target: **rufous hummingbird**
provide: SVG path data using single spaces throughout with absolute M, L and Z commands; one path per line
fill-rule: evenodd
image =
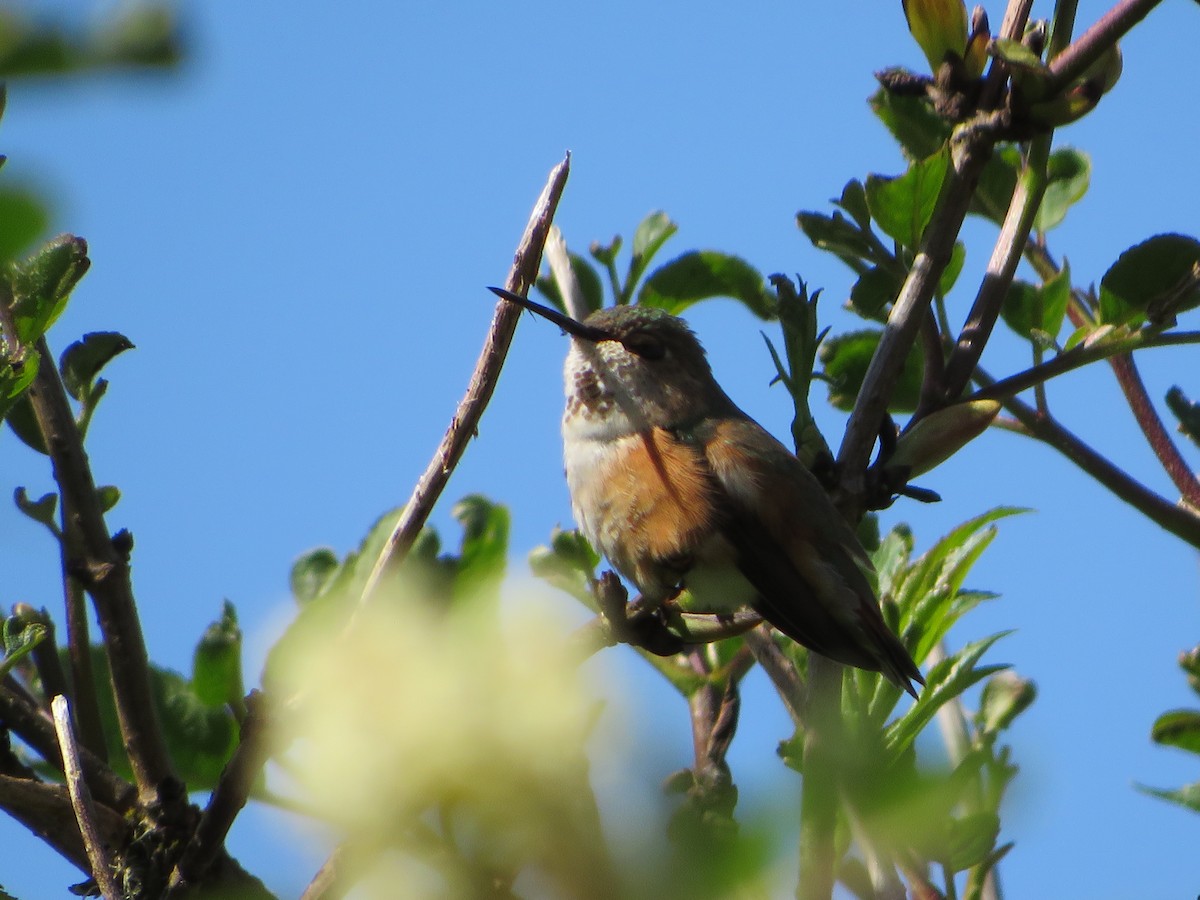
M 837 662 L 879 672 L 916 697 L 911 681 L 924 682 L 908 651 L 884 623 L 870 579 L 872 565 L 858 539 L 815 476 L 789 450 L 735 405 L 716 381 L 699 341 L 683 320 L 655 307 L 620 306 L 599 310 L 580 322 L 504 289 L 489 290 L 556 323 L 573 338 L 565 365 L 566 406 L 562 422 L 566 474 L 575 520 L 591 544 L 653 604 L 673 598 L 685 587 L 702 610 L 721 613 L 747 606 L 791 639 Z

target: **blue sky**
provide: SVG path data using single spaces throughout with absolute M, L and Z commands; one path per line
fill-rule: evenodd
M 297 554 L 318 544 L 349 551 L 380 512 L 403 501 L 436 445 L 465 386 L 493 306 L 483 286 L 501 282 L 544 176 L 569 148 L 574 166 L 557 221 L 574 248 L 631 231 L 649 210 L 665 209 L 681 228 L 664 253 L 710 247 L 741 255 L 762 270 L 793 272 L 825 291 L 824 313 L 835 329 L 854 326 L 838 308 L 852 284 L 849 272 L 812 248 L 793 223 L 797 209 L 825 210 L 848 178 L 902 171 L 901 156 L 865 104 L 878 68 L 924 65 L 896 3 L 607 4 L 574 9 L 547 3 L 396 4 L 363 0 L 333 5 L 183 4 L 189 58 L 176 73 L 12 84 L 0 136 L 7 179 L 31 179 L 55 197 L 54 227 L 87 237 L 94 265 L 50 339 L 57 351 L 88 330 L 122 330 L 138 347 L 116 361 L 88 446 L 98 479 L 125 492 L 109 522 L 135 534 L 134 583 L 154 660 L 187 672 L 196 638 L 231 598 L 248 635 L 250 677 L 290 612 L 286 573 Z M 1134 792 L 1133 781 L 1171 787 L 1198 778 L 1193 758 L 1152 746 L 1147 733 L 1158 712 L 1193 702 L 1174 657 L 1200 640 L 1197 554 L 1122 505 L 1049 449 L 996 432 L 920 481 L 945 497 L 935 507 L 900 501 L 882 523 L 910 522 L 922 548 L 962 520 L 1001 503 L 1037 510 L 1006 522 L 969 583 L 1004 595 L 957 627 L 956 643 L 1016 627 L 992 653 L 1038 683 L 1041 697 L 1010 733 L 1021 771 L 1005 813 L 1004 835 L 1017 843 L 1001 869 L 1010 896 L 1179 897 L 1200 891 L 1194 848 L 1199 818 Z M 1177 99 L 1189 95 L 1194 4 L 1165 2 L 1124 44 L 1125 76 L 1094 114 L 1056 137 L 1092 155 L 1092 189 L 1050 238 L 1080 283 L 1097 282 L 1122 249 L 1159 231 L 1196 232 L 1198 121 Z M 480 491 L 512 507 L 513 591 L 521 590 L 525 554 L 570 517 L 558 434 L 564 342 L 555 328 L 525 316 L 492 406 L 445 499 Z M 688 315 L 729 394 L 773 432 L 786 437 L 790 413 L 754 321 L 734 303 L 716 301 Z M 1055 381 L 1050 403 L 1067 425 L 1160 491 L 1171 493 L 1104 366 Z M 298 893 L 324 857 L 318 835 L 270 812 L 251 810 L 233 831 L 232 852 L 284 896 Z M 2 599 L 58 608 L 56 551 L 43 531 L 0 503 Z M 748 804 L 788 778 L 773 751 L 788 729 L 778 705 L 755 679 L 732 763 Z M 76 873 L 6 820 L 0 882 L 20 897 L 57 896 Z M 641 737 L 651 784 L 690 758 L 686 713 L 667 693 L 649 689 L 636 706 L 665 725 Z M 1139 362 L 1154 397 L 1175 383 L 1200 396 L 1194 350 L 1150 350 Z M 4 490 L 23 483 L 34 496 L 52 488 L 46 466 L 5 432 L 0 438 Z M 951 315 L 964 316 L 970 282 L 988 256 L 995 228 L 974 221 L 964 233 L 969 257 Z M 1017 343 L 1000 334 L 982 361 L 995 375 L 1026 364 Z M 596 666 L 628 691 L 654 680 L 615 650 L 616 664 Z M 458 536 L 445 502 L 433 520 L 449 539 Z M 1093 22 L 1106 5 L 1081 1 L 1078 21 Z M 840 437 L 841 417 L 822 409 L 825 434 Z

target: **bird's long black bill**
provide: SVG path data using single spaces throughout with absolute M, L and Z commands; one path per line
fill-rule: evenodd
M 597 342 L 615 339 L 612 335 L 604 330 L 586 325 L 552 308 L 543 305 L 502 288 L 491 287 L 487 288 L 499 297 L 522 307 L 551 321 L 572 336 L 593 342 Z

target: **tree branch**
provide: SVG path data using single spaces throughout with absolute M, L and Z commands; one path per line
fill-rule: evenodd
M 1057 450 L 1118 497 L 1138 510 L 1169 532 L 1195 547 L 1200 548 L 1200 516 L 1148 489 L 1049 416 L 1041 413 L 1016 398 L 1009 398 L 1001 401 L 1005 409 L 1019 421 L 1028 435 L 1044 442 Z M 994 382 L 977 367 L 974 378 L 986 387 Z
M 27 392 L 51 458 L 54 476 L 61 495 L 65 546 L 70 571 L 82 579 L 94 602 L 108 657 L 120 728 L 140 795 L 147 804 L 158 800 L 158 785 L 174 775 L 150 690 L 149 664 L 130 580 L 127 558 L 118 551 L 109 532 L 83 443 L 64 387 L 44 337 L 35 345 L 40 358 L 37 374 Z M 13 298 L 6 282 L 0 286 L 0 322 L 13 342 L 17 333 L 11 307 Z
M 1005 218 L 975 300 L 946 367 L 942 402 L 954 402 L 968 383 L 998 318 L 1026 244 L 1047 184 L 1046 169 L 1052 134 L 1039 135 L 1032 141 Z
M 1050 73 L 1046 90 L 1046 96 L 1052 96 L 1080 77 L 1088 67 L 1147 15 L 1161 0 L 1123 0 L 1114 6 L 1061 53 L 1054 57 L 1049 63 Z
M 1003 379 L 987 382 L 987 386 L 979 389 L 969 396 L 966 400 L 995 399 L 1000 400 L 1014 396 L 1027 389 L 1061 375 L 1097 361 L 1129 353 L 1133 350 L 1172 346 L 1200 344 L 1200 332 L 1175 332 L 1158 334 L 1142 329 L 1127 337 L 1080 344 L 1046 362 Z
M 1184 500 L 1194 509 L 1200 509 L 1200 481 L 1183 458 L 1176 443 L 1171 438 L 1147 393 L 1146 388 L 1132 356 L 1127 353 L 1110 358 L 1110 363 L 1135 418 L 1152 449 L 1169 477 L 1179 490 Z
M 63 761 L 65 780 L 90 868 L 90 874 L 97 884 L 105 900 L 119 900 L 125 895 L 116 881 L 115 871 L 97 824 L 97 814 L 83 774 L 67 699 L 60 694 L 52 700 L 52 714 Z
M 189 889 L 202 883 L 209 868 L 220 855 L 226 836 L 236 817 L 246 804 L 254 784 L 270 755 L 272 749 L 269 711 L 266 698 L 259 691 L 252 691 L 246 699 L 246 715 L 242 722 L 239 745 L 224 768 L 194 833 L 171 875 L 167 897 L 181 896 Z
M 90 863 L 79 833 L 79 828 L 67 789 L 60 785 L 51 785 L 32 779 L 0 774 L 0 808 L 40 838 L 82 872 L 90 875 Z M 102 805 L 96 809 L 95 821 L 102 839 L 113 845 L 118 845 L 125 839 L 127 824 L 121 815 Z
M 497 304 L 485 344 L 466 392 L 437 451 L 415 488 L 373 567 L 359 602 L 366 602 L 373 593 L 385 571 L 401 561 L 418 535 L 472 436 L 491 397 L 521 312 L 520 307 L 501 299 Z M 569 154 L 551 172 L 546 185 L 534 208 L 516 252 L 505 286 L 506 290 L 523 295 L 536 280 L 544 244 L 569 173 Z
M 6 685 L 0 686 L 0 721 L 36 751 L 47 763 L 62 769 L 61 757 L 57 738 L 53 725 L 40 710 Z M 102 761 L 85 749 L 79 749 L 80 764 L 92 793 L 100 803 L 111 808 L 118 813 L 126 813 L 135 806 L 136 794 L 134 787 L 118 776 Z

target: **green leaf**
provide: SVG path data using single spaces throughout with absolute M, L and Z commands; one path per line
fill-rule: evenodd
M 982 216 L 998 224 L 1002 223 L 1007 213 L 1022 164 L 1022 155 L 1016 147 L 1009 145 L 997 148 L 985 165 L 969 208 L 970 213 Z
M 221 617 L 209 625 L 198 643 L 194 653 L 191 689 L 200 702 L 209 707 L 220 708 L 227 704 L 236 710 L 241 707 L 245 693 L 241 665 L 242 633 L 238 625 L 236 611 L 232 603 L 226 600 L 223 605 Z
M 1200 711 L 1184 709 L 1167 712 L 1158 717 L 1152 728 L 1151 737 L 1155 742 L 1163 745 L 1176 747 L 1200 755 Z
M 1200 782 L 1196 782 L 1175 790 L 1154 788 L 1138 784 L 1134 786 L 1140 791 L 1148 795 L 1160 798 L 1187 808 L 1195 812 L 1200 812 Z
M 961 58 L 966 48 L 968 34 L 966 6 L 961 0 L 903 0 L 903 7 L 910 32 L 926 56 L 931 72 L 936 73 L 948 54 Z
M 121 495 L 119 488 L 111 485 L 97 487 L 97 495 L 101 506 L 102 512 L 108 512 L 119 502 Z
M 292 567 L 290 575 L 290 586 L 292 594 L 298 604 L 302 606 L 319 596 L 336 576 L 340 567 L 340 563 L 332 548 L 322 547 L 310 551 L 298 558 Z
M 571 268 L 584 299 L 589 313 L 600 309 L 603 305 L 603 289 L 601 280 L 593 265 L 580 255 L 568 252 Z M 535 286 L 550 303 L 560 311 L 567 313 L 566 306 L 554 277 L 547 276 L 538 278 Z
M 607 267 L 607 266 L 615 264 L 616 257 L 622 245 L 622 238 L 616 234 L 608 245 L 604 245 L 597 241 L 593 241 L 589 246 L 589 253 L 596 261 Z
M 1047 170 L 1048 181 L 1044 196 L 1034 220 L 1034 228 L 1040 232 L 1048 231 L 1062 222 L 1069 208 L 1084 196 L 1090 184 L 1090 159 L 1087 154 L 1072 148 L 1063 148 L 1052 153 L 1048 159 Z
M 950 293 L 960 274 L 965 261 L 965 245 L 960 241 L 956 241 L 953 247 L 950 260 L 943 271 L 939 280 L 938 293 L 944 297 Z
M 872 358 L 878 346 L 881 334 L 879 330 L 869 329 L 827 338 L 821 345 L 818 353 L 825 377 L 829 379 L 829 402 L 838 409 L 847 411 L 852 409 Z M 923 364 L 919 347 L 915 346 L 910 350 L 887 408 L 893 412 L 910 412 L 915 409 L 919 399 Z
M 71 293 L 90 265 L 85 240 L 71 235 L 61 235 L 44 246 L 37 254 L 22 262 L 11 266 L 11 278 L 14 300 L 12 308 L 18 340 L 22 343 L 31 344 L 41 337 L 62 312 Z
M 1000 818 L 995 812 L 980 812 L 952 819 L 950 825 L 948 867 L 954 872 L 960 872 L 973 867 L 984 861 L 994 848 L 1000 829 Z
M 565 531 L 555 526 L 552 532 L 549 546 L 536 547 L 529 555 L 528 562 L 533 575 L 571 595 L 589 609 L 595 610 L 596 606 L 591 587 L 600 557 L 579 530 Z
M 850 300 L 850 308 L 861 317 L 881 321 L 886 320 L 886 309 L 897 298 L 903 282 L 890 267 L 876 266 L 861 275 L 851 289 Z
M 455 504 L 452 513 L 464 530 L 454 587 L 455 600 L 470 600 L 481 596 L 498 599 L 499 584 L 504 574 L 507 555 L 510 518 L 506 508 L 489 500 L 481 495 L 469 495 Z
M 638 304 L 660 308 L 677 315 L 698 301 L 713 297 L 730 297 L 739 300 L 757 316 L 764 319 L 775 317 L 773 297 L 767 290 L 762 274 L 741 258 L 715 251 L 691 251 L 680 256 L 658 268 L 648 276 L 638 295 Z
M 48 637 L 49 629 L 36 613 L 31 612 L 27 614 L 17 613 L 4 619 L 2 628 L 5 657 L 0 662 L 0 679 L 4 678 L 18 663 Z M 18 604 L 16 610 L 23 609 L 22 605 Z
M 627 302 L 651 261 L 667 240 L 677 232 L 678 227 L 663 211 L 655 211 L 646 216 L 638 226 L 635 232 L 632 243 L 632 254 L 624 287 L 625 296 L 622 300 Z
M 119 354 L 135 347 L 127 337 L 117 332 L 92 332 L 84 335 L 81 339 L 69 345 L 60 357 L 59 366 L 65 386 L 72 397 L 81 401 L 89 397 L 96 377 L 106 364 Z
M 1100 316 L 1103 323 L 1137 325 L 1146 320 L 1153 324 L 1170 323 L 1176 314 L 1200 304 L 1200 240 L 1180 234 L 1159 234 L 1126 250 L 1101 279 L 1100 300 Z
M 852 219 L 862 230 L 870 229 L 870 212 L 867 202 L 865 190 L 861 182 L 856 179 L 852 179 L 844 186 L 840 199 L 832 201 L 850 215 Z
M 49 452 L 32 406 L 28 396 L 23 394 L 12 405 L 5 418 L 13 433 L 27 446 L 37 452 L 48 456 Z
M 1036 286 L 1020 280 L 1013 280 L 1001 311 L 1005 323 L 1016 333 L 1027 340 L 1035 339 L 1035 332 L 1042 332 L 1054 339 L 1061 332 L 1070 296 L 1071 287 L 1069 266 L 1065 264 L 1059 273 L 1042 286 Z
M 40 358 L 39 354 L 32 347 L 24 346 L 15 348 L 6 346 L 0 340 L 0 420 L 6 417 L 36 377 Z
M 1049 71 L 1038 55 L 1031 49 L 1020 41 L 1009 38 L 996 38 L 990 46 L 989 51 L 993 56 L 1001 59 L 1011 67 L 1033 72 L 1038 72 L 1048 75 Z
M 0 188 L 0 263 L 14 260 L 29 249 L 49 226 L 49 214 L 38 194 L 31 189 L 19 187 Z
M 978 710 L 975 717 L 976 726 L 984 735 L 994 735 L 1009 727 L 1014 719 L 1031 706 L 1036 698 L 1037 691 L 1036 686 L 1032 681 L 1022 678 L 1009 670 L 998 673 L 985 683 L 981 693 Z
M 238 728 L 230 709 L 209 707 L 193 691 L 190 683 L 177 672 L 151 665 L 150 670 L 151 695 L 175 771 L 191 791 L 207 791 L 213 788 L 238 743 Z M 111 767 L 128 780 L 132 777 L 118 722 L 106 655 L 102 647 L 95 645 L 90 649 L 99 709 Z
M 29 501 L 25 487 L 17 487 L 14 492 L 14 500 L 19 510 L 35 521 L 44 525 L 57 534 L 58 530 L 56 515 L 58 497 L 57 493 L 52 492 L 44 494 L 37 501 Z
M 925 228 L 933 215 L 949 163 L 949 151 L 941 150 L 923 160 L 911 163 L 907 172 L 901 176 L 892 178 L 870 175 L 866 183 L 866 197 L 872 216 L 884 232 L 901 244 L 910 248 L 918 247 Z
M 935 111 L 926 96 L 917 96 L 893 94 L 880 87 L 869 99 L 872 110 L 894 137 L 909 160 L 923 160 L 936 153 L 944 146 L 950 137 L 951 125 Z
M 839 212 L 827 215 L 811 211 L 802 211 L 797 214 L 797 224 L 816 248 L 835 254 L 860 275 L 870 264 L 887 261 L 879 257 L 878 248 L 872 236 L 853 222 L 849 221 Z
M 905 752 L 934 717 L 938 709 L 983 679 L 1006 668 L 1006 665 L 990 665 L 976 668 L 976 663 L 995 642 L 1013 632 L 1005 631 L 968 644 L 960 651 L 940 661 L 926 676 L 926 685 L 919 698 L 902 718 L 888 726 L 885 733 L 885 743 L 895 759 Z
M 1189 437 L 1196 444 L 1200 447 L 1200 404 L 1189 400 L 1180 387 L 1174 385 L 1166 394 L 1166 404 L 1179 421 L 1178 430 Z

